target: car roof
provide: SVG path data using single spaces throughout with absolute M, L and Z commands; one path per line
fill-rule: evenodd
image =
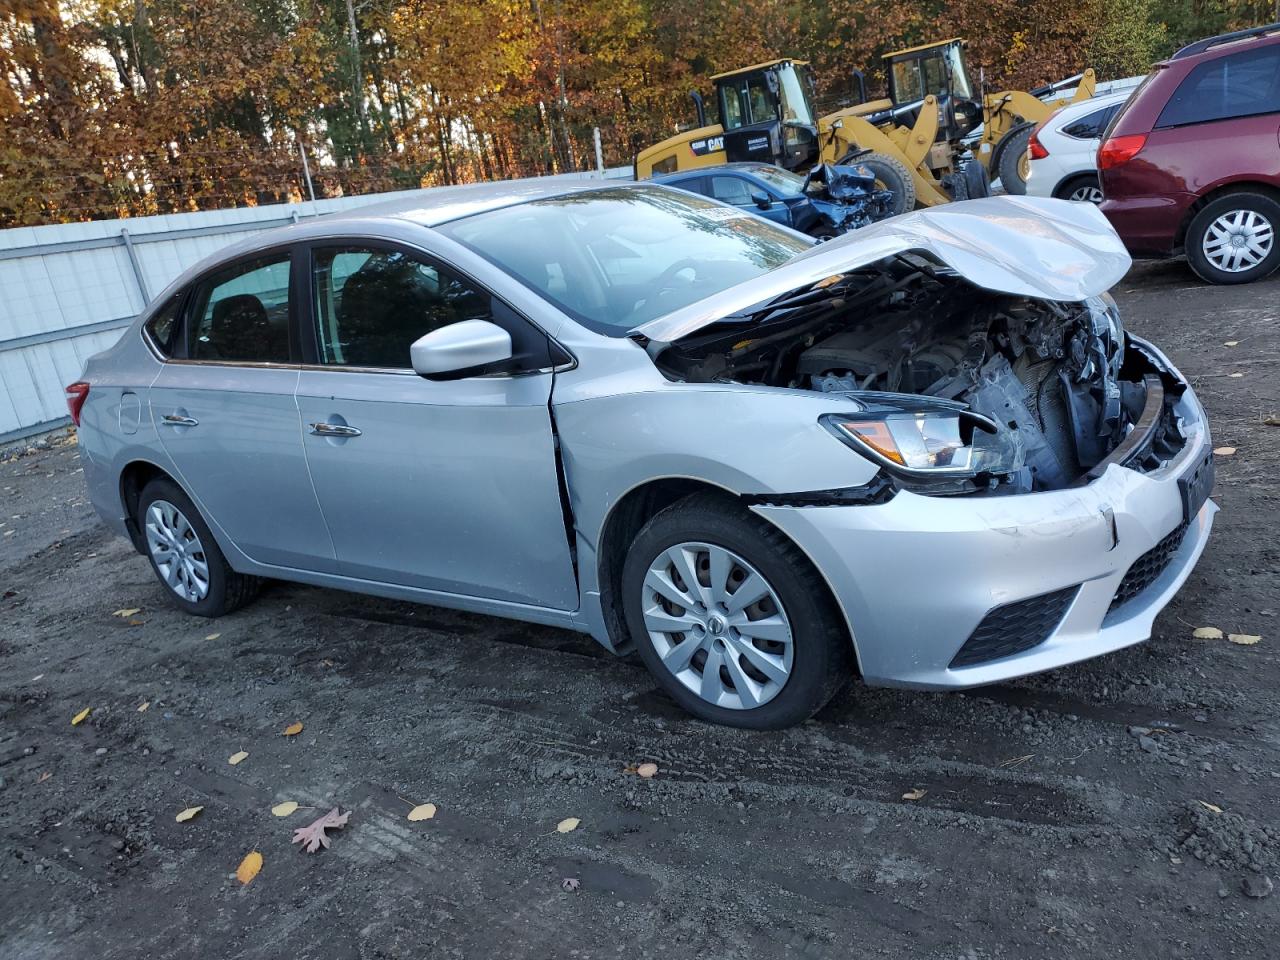
M 1248 45 L 1266 45 L 1280 41 L 1280 21 L 1268 24 L 1206 38 L 1184 46 L 1159 65 L 1163 66 L 1175 62 L 1190 61 L 1195 64 L 1221 56 L 1236 52 Z
M 1121 91 L 1099 95 L 1080 102 L 1069 104 L 1056 112 L 1050 122 L 1054 128 L 1060 128 L 1064 123 L 1073 121 L 1096 110 L 1103 109 L 1114 104 L 1126 102 L 1134 93 L 1136 88 L 1128 88 Z
M 712 165 L 651 177 L 652 182 L 659 183 L 673 182 L 698 176 L 720 173 L 736 173 L 749 174 L 756 173 L 761 170 L 777 170 L 781 169 L 765 163 L 746 161 L 739 161 Z
M 330 225 L 349 219 L 366 220 L 392 217 L 430 227 L 479 213 L 532 201 L 614 186 L 637 186 L 627 181 L 605 181 L 585 175 L 580 179 L 540 178 L 426 188 L 409 196 L 358 207 L 325 219 Z

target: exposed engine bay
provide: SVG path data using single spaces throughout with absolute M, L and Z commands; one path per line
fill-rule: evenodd
M 1146 470 L 1167 459 L 1183 445 L 1172 410 L 1180 387 L 1141 346 L 1126 338 L 1114 303 L 1107 295 L 1075 303 L 1016 297 L 976 287 L 948 268 L 913 254 L 896 256 L 823 281 L 714 324 L 669 345 L 652 343 L 649 349 L 666 377 L 691 382 L 727 381 L 804 389 L 845 397 L 866 416 L 837 418 L 835 432 L 909 484 L 934 493 L 1014 493 L 1060 489 L 1088 480 L 1113 460 Z

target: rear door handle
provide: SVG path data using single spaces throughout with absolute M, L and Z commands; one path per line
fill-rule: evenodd
M 351 426 L 326 422 L 313 422 L 309 425 L 311 434 L 320 436 L 346 438 L 353 437 L 360 437 L 363 431 Z
M 162 415 L 162 423 L 169 426 L 178 427 L 193 427 L 198 425 L 199 421 L 192 417 L 174 414 Z

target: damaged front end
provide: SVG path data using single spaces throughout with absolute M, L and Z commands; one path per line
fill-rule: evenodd
M 1098 476 L 1112 462 L 1148 470 L 1174 455 L 1185 442 L 1173 410 L 1185 386 L 1140 342 L 1126 336 L 1114 301 L 1105 294 L 1065 302 L 978 287 L 954 269 L 919 251 L 906 251 L 826 277 L 667 342 L 647 341 L 647 349 L 667 378 L 689 382 L 731 382 L 816 391 L 840 399 L 841 409 L 823 417 L 823 425 L 842 441 L 882 466 L 898 486 L 936 495 L 1023 493 L 1068 488 Z
M 892 215 L 895 196 L 891 190 L 877 188 L 875 175 L 870 168 L 862 164 L 848 164 L 822 164 L 815 167 L 807 175 L 802 189 L 814 209 L 832 233 L 842 233 L 864 227 Z

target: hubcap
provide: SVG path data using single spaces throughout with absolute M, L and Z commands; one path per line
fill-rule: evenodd
M 1261 264 L 1271 253 L 1275 241 L 1273 224 L 1263 214 L 1250 210 L 1238 210 L 1229 212 L 1219 217 L 1210 224 L 1202 239 L 1202 250 L 1207 260 L 1218 269 L 1231 273 L 1243 272 Z
M 1103 195 L 1100 187 L 1093 185 L 1082 185 L 1071 192 L 1068 199 L 1072 201 L 1099 204 L 1103 201 Z
M 763 705 L 775 697 L 787 682 L 793 665 L 794 645 L 789 620 L 773 587 L 748 563 L 733 552 L 712 544 L 685 542 L 665 550 L 650 565 L 643 586 L 642 607 L 646 630 L 662 663 L 680 683 L 710 704 L 731 709 L 749 709 Z
M 209 591 L 209 574 L 207 558 L 199 537 L 181 510 L 166 500 L 155 500 L 148 508 L 145 521 L 145 534 L 150 555 L 166 584 L 181 598 L 190 602 L 197 602 L 205 598 Z

